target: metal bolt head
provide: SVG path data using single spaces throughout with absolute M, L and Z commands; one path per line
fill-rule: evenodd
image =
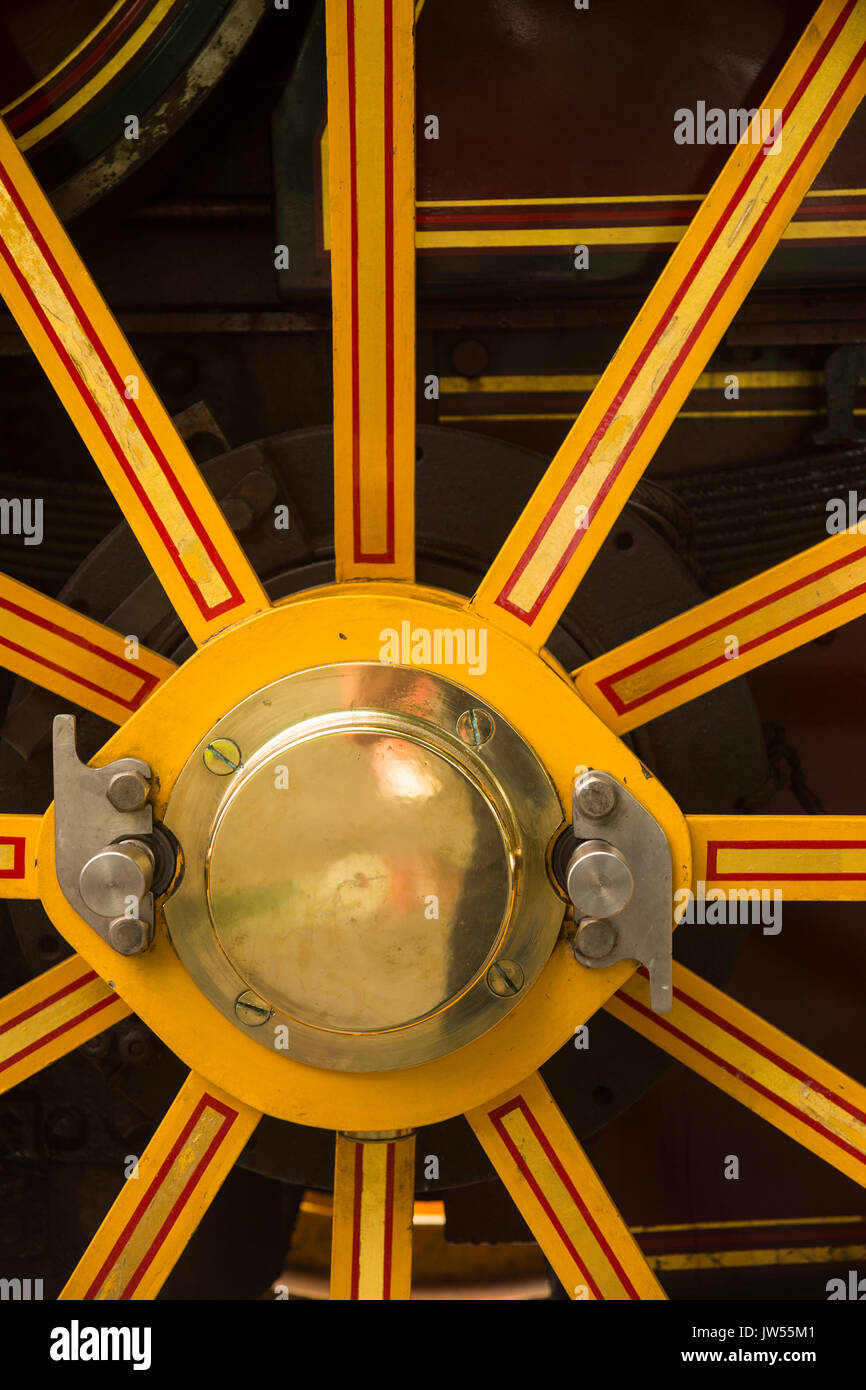
M 222 737 L 212 741 L 205 749 L 203 755 L 204 764 L 214 775 L 227 776 L 237 771 L 241 764 L 241 756 L 239 746 L 231 739 Z
M 150 891 L 154 865 L 153 856 L 147 845 L 138 840 L 130 839 L 102 850 L 85 863 L 80 873 L 79 888 L 82 899 L 90 910 L 104 917 L 118 917 L 127 910 L 130 897 L 139 901 Z
M 278 491 L 276 479 L 263 469 L 256 469 L 249 472 L 234 485 L 229 493 L 221 502 L 223 510 L 233 530 L 240 535 L 246 533 L 276 499 Z
M 481 747 L 491 739 L 495 730 L 495 724 L 493 718 L 486 710 L 475 708 L 463 712 L 459 717 L 456 725 L 458 734 L 462 741 L 470 746 Z
M 608 956 L 613 950 L 617 942 L 618 934 L 615 925 L 603 918 L 584 917 L 578 924 L 573 946 L 574 953 L 592 960 L 601 960 Z
M 150 937 L 150 928 L 142 918 L 121 916 L 113 920 L 110 924 L 108 934 L 109 943 L 115 951 L 124 956 L 138 955 L 148 948 Z
M 525 981 L 524 971 L 518 963 L 507 959 L 500 959 L 492 964 L 489 968 L 486 975 L 486 983 L 491 992 L 500 997 L 513 997 L 523 989 Z
M 87 1120 L 83 1112 L 75 1107 L 63 1106 L 49 1112 L 46 1122 L 47 1137 L 54 1148 L 72 1150 L 80 1147 L 86 1138 L 87 1130 Z
M 118 1050 L 122 1061 L 138 1065 L 148 1061 L 152 1053 L 152 1035 L 148 1029 L 134 1025 L 121 1034 L 118 1040 Z
M 150 789 L 148 780 L 140 773 L 133 770 L 117 772 L 111 779 L 108 786 L 107 795 L 112 806 L 120 812 L 133 812 L 142 809 L 147 801 Z
M 251 990 L 245 990 L 238 997 L 235 1003 L 235 1012 L 238 1019 L 248 1027 L 259 1027 L 266 1023 L 271 1017 L 274 1011 L 261 997 Z
M 590 773 L 584 775 L 577 789 L 577 802 L 581 814 L 593 819 L 602 819 L 610 815 L 616 806 L 617 796 L 615 784 L 611 780 Z
M 608 917 L 615 915 L 627 905 L 634 891 L 634 880 L 628 863 L 617 847 L 600 840 L 587 840 L 578 845 L 571 857 L 566 873 L 566 887 L 576 911 L 585 916 Z

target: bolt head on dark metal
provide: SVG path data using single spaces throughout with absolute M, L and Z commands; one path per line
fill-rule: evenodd
M 203 757 L 206 768 L 216 775 L 225 776 L 233 774 L 241 765 L 241 756 L 239 747 L 234 741 L 228 738 L 219 738 L 212 741 L 204 750 Z
M 123 956 L 137 955 L 146 950 L 149 944 L 150 932 L 148 924 L 140 918 L 121 916 L 112 921 L 109 927 L 108 936 L 109 942 L 113 949 Z
M 520 992 L 523 988 L 525 980 L 524 971 L 518 963 L 507 959 L 502 959 L 493 963 L 487 971 L 486 980 L 487 985 L 493 994 L 502 997 L 512 997 Z
M 481 747 L 491 739 L 495 731 L 495 723 L 492 717 L 486 710 L 475 708 L 462 712 L 457 721 L 457 732 L 462 741 L 470 746 Z
M 233 496 L 222 500 L 222 510 L 233 531 L 237 534 L 244 534 L 249 530 L 255 519 L 255 514 L 249 502 L 243 497 Z
M 573 944 L 574 954 L 593 960 L 600 960 L 610 955 L 617 943 L 618 934 L 614 925 L 604 918 L 584 917 L 578 924 Z
M 117 772 L 110 780 L 107 793 L 109 801 L 114 808 L 122 812 L 133 812 L 142 809 L 147 801 L 150 789 L 148 780 L 139 772 L 132 770 Z
M 65 1106 L 49 1111 L 46 1122 L 46 1130 L 49 1141 L 54 1148 L 70 1150 L 79 1148 L 86 1138 L 87 1130 L 87 1120 L 83 1112 L 75 1107 Z
M 253 990 L 246 990 L 239 995 L 235 1003 L 235 1012 L 239 1020 L 249 1027 L 258 1027 L 263 1025 L 272 1017 L 274 1010 L 259 996 Z
M 478 377 L 483 374 L 489 363 L 489 350 L 483 342 L 475 339 L 464 339 L 457 343 L 452 349 L 451 355 L 454 371 L 459 375 L 470 378 Z
M 579 809 L 582 814 L 593 819 L 602 819 L 610 815 L 616 806 L 617 797 L 615 784 L 609 779 L 590 774 L 585 776 L 578 786 L 577 797 Z
M 142 1027 L 133 1027 L 121 1034 L 118 1043 L 118 1051 L 122 1060 L 134 1064 L 141 1064 L 147 1061 L 152 1054 L 152 1036 L 148 1030 Z

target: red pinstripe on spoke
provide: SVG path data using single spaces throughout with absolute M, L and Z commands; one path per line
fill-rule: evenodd
M 668 658 L 713 634 L 811 585 L 840 569 L 856 563 L 866 557 L 866 546 L 812 572 L 697 631 L 598 681 L 598 688 L 619 715 L 640 706 L 686 683 L 715 668 L 730 664 L 723 653 L 712 659 L 628 700 L 622 700 L 613 687 L 622 680 Z M 766 632 L 739 644 L 741 654 L 758 647 L 787 632 L 866 593 L 866 584 L 862 584 L 830 599 L 803 614 L 796 615 Z
M 84 1297 L 88 1300 L 95 1299 L 108 1274 L 118 1261 L 144 1215 L 169 1173 L 184 1145 L 206 1109 L 213 1109 L 224 1117 L 222 1124 L 188 1177 L 170 1211 L 119 1295 L 121 1301 L 130 1299 L 193 1193 L 238 1116 L 237 1112 L 206 1093 L 201 1098 L 119 1238 Z
M 866 1163 L 866 1155 L 820 1122 L 802 1111 L 758 1081 L 739 1070 L 703 1044 L 693 1039 L 663 1016 L 654 1012 L 625 992 L 618 991 L 616 997 L 655 1025 L 679 1040 L 725 1072 L 752 1089 L 862 1163 Z M 678 988 L 674 990 L 675 1001 L 680 1000 L 730 1036 L 748 1046 L 797 1081 L 844 1110 L 860 1123 L 866 1124 L 866 1115 L 841 1096 L 820 1084 L 769 1048 Z
M 527 1181 L 535 1196 L 587 1283 L 596 1299 L 603 1300 L 603 1296 L 586 1268 L 575 1247 L 503 1122 L 504 1116 L 516 1110 L 522 1114 L 556 1173 L 609 1262 L 630 1299 L 637 1300 L 639 1296 L 566 1171 L 529 1106 L 521 1095 L 490 1112 L 491 1120 L 517 1167 Z
M 38 299 L 5 242 L 0 237 L 0 252 L 83 402 L 106 441 L 123 473 L 135 492 L 182 580 L 203 616 L 214 618 L 240 605 L 244 599 L 215 547 L 134 400 L 127 396 L 122 378 L 45 240 L 23 202 L 6 168 L 0 162 L 0 181 L 72 308 L 128 414 L 132 418 L 203 549 L 229 592 L 229 597 L 216 605 L 209 604 L 182 562 L 179 552 L 135 471 L 131 466 L 108 422 L 96 403 Z
M 0 879 L 23 879 L 26 875 L 25 857 L 26 841 L 25 837 L 15 836 L 0 836 L 0 845 L 11 845 L 13 849 L 13 863 L 11 868 L 0 870 Z M 0 1033 L 5 1030 L 0 1025 Z
M 359 1142 L 355 1146 L 354 1165 L 353 1213 L 351 1281 L 350 1300 L 359 1300 L 360 1265 L 361 1235 L 361 1214 L 363 1187 L 363 1144 Z
M 360 437 L 360 344 L 358 264 L 359 252 L 357 163 L 355 25 L 354 0 L 347 0 L 348 117 L 350 150 L 350 205 L 351 280 L 352 442 L 353 549 L 355 562 L 393 563 L 395 550 L 394 439 L 395 404 L 394 381 L 395 374 L 394 349 L 396 303 L 395 298 L 393 255 L 394 245 L 393 0 L 385 0 L 385 37 L 383 54 L 385 197 L 385 297 L 387 326 L 385 357 L 386 403 L 386 546 L 383 552 L 368 552 L 363 547 L 361 522 Z
M 104 1009 L 118 1002 L 119 998 L 116 994 L 110 994 L 41 1036 L 0 1063 L 0 1073 L 10 1068 Z M 63 987 L 4 1023 L 0 1024 L 0 1035 L 9 1032 L 28 1020 L 47 1010 L 53 1005 L 97 979 L 96 971 L 88 970 L 76 980 Z
M 657 391 L 653 395 L 589 507 L 584 528 L 575 532 L 530 610 L 525 610 L 511 602 L 509 595 L 542 542 L 578 478 L 583 473 L 645 363 L 712 250 L 739 201 L 760 170 L 767 155 L 765 145 L 759 147 L 734 194 L 690 266 L 662 316 L 560 490 L 494 602 L 528 625 L 532 623 L 589 529 L 589 525 L 678 374 L 682 364 L 758 238 L 759 234 L 865 58 L 866 44 L 859 51 L 835 89 L 814 126 L 710 298 Z M 856 0 L 848 0 L 783 111 L 781 134 L 854 8 Z
M 0 1025 L 0 1035 L 18 1026 L 26 1020 L 97 978 L 96 971 L 88 970 L 80 977 L 6 1022 Z
M 720 873 L 717 867 L 719 851 L 723 849 L 775 849 L 813 850 L 866 849 L 866 840 L 831 841 L 827 840 L 721 840 L 707 842 L 706 879 L 720 881 L 736 880 L 761 881 L 866 881 L 866 870 L 859 872 L 788 872 L 777 870 L 761 873 L 751 870 L 736 872 Z
M 62 627 L 41 615 L 26 609 L 5 598 L 0 598 L 0 609 L 4 609 L 94 655 L 141 681 L 141 689 L 132 699 L 125 697 L 83 677 L 74 671 L 50 660 L 45 657 L 6 638 L 0 636 L 0 644 L 17 653 L 134 712 L 138 709 L 159 682 L 158 677 L 152 672 L 138 670 L 130 663 L 76 633 Z
M 386 1153 L 386 1178 L 384 1228 L 383 1274 L 383 1300 L 391 1300 L 392 1243 L 393 1239 L 394 1209 L 395 1145 L 389 1141 Z

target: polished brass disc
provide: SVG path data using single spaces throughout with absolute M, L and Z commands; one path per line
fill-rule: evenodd
M 413 738 L 353 727 L 277 750 L 238 783 L 223 809 L 212 839 L 208 875 L 211 916 L 220 945 L 249 984 L 276 1008 L 316 1027 L 349 1031 L 372 1031 L 401 1027 L 440 1008 L 473 983 L 492 954 L 504 926 L 511 896 L 510 848 L 493 806 L 461 767 Z
M 529 989 L 554 948 L 564 908 L 546 873 L 546 848 L 564 818 L 555 790 L 531 750 L 499 712 L 485 708 L 474 693 L 438 676 L 375 663 L 354 663 L 299 673 L 250 696 L 208 731 L 180 774 L 167 807 L 166 823 L 179 839 L 186 865 L 180 886 L 164 907 L 176 951 L 205 993 L 228 1017 L 263 1044 L 315 1065 L 351 1070 L 373 1070 L 412 1065 L 455 1049 L 495 1024 Z M 489 971 L 501 959 L 521 986 L 504 992 L 490 988 Z M 471 726 L 491 731 L 479 744 L 465 738 L 468 710 Z M 224 746 L 236 749 L 230 768 L 218 754 Z

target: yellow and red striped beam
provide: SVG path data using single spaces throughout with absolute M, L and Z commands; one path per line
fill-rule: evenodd
M 625 338 L 478 589 L 472 605 L 534 648 L 543 645 L 706 363 L 866 90 L 866 0 L 824 0 L 762 106 L 781 113 L 774 143 L 759 144 L 761 111 L 732 153 Z
M 36 847 L 43 817 L 39 815 L 0 814 L 0 898 L 34 899 L 39 897 L 36 874 Z
M 26 1079 L 122 1019 L 130 1012 L 124 1001 L 99 978 L 79 956 L 72 956 L 8 995 L 0 1003 L 0 1091 L 4 1091 Z
M 326 0 L 334 402 L 335 534 L 337 580 L 376 577 L 413 579 L 414 573 L 415 379 L 415 284 L 414 17 L 412 0 Z
M 661 1300 L 666 1297 L 633 1237 L 538 1073 L 466 1116 L 499 1175 L 569 1296 L 574 1299 L 605 1300 Z
M 784 899 L 820 901 L 857 901 L 866 899 L 866 816 L 687 816 L 692 845 L 694 882 L 702 882 L 708 887 L 749 891 L 779 888 Z
M 199 645 L 225 626 L 269 606 L 263 588 L 183 442 L 5 126 L 0 121 L 0 291 L 82 437 L 191 637 Z
M 207 1083 L 195 1073 L 191 1073 L 138 1162 L 136 1176 L 130 1176 L 59 1297 L 66 1300 L 149 1300 L 155 1298 L 260 1119 L 260 1114 Z
M 866 613 L 866 546 L 862 536 L 845 532 L 808 549 L 606 653 L 573 673 L 579 693 L 614 733 L 621 734 L 722 685 L 807 642 Z
M 386 1139 L 364 1139 L 338 1134 L 336 1142 L 330 1299 L 336 1300 L 409 1300 L 411 1290 L 412 1227 L 414 1203 L 415 1134 Z
M 126 655 L 129 646 L 126 637 L 13 579 L 0 574 L 0 665 L 115 724 L 121 725 L 175 669 L 173 662 L 137 644 L 134 657 Z
M 674 963 L 674 1006 L 665 1016 L 651 1011 L 647 979 L 642 969 L 604 1005 L 611 1014 L 861 1185 L 866 1183 L 866 1089 L 690 971 Z

